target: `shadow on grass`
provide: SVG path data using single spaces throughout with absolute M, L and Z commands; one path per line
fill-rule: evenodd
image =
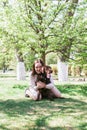
M 27 88 L 27 85 L 24 85 L 17 84 L 13 85 L 14 90 L 15 89 L 18 88 L 19 89 L 23 89 Z
M 84 96 L 87 96 L 87 84 L 79 85 L 71 84 L 67 84 L 65 85 L 56 85 L 57 89 L 58 87 L 59 89 L 62 93 L 67 93 L 71 95 L 72 95 L 76 94 L 73 92 L 75 92 Z
M 80 128 L 78 129 L 74 127 L 67 127 L 69 126 L 63 127 L 52 127 L 54 128 L 48 127 L 39 127 L 35 126 L 37 127 L 31 128 L 27 127 L 29 128 L 25 130 L 87 130 L 84 128 L 85 129 Z M 11 129 L 10 129 L 4 126 L 0 125 L 1 130 L 13 130 Z M 13 129 L 16 130 L 17 130 L 17 129 Z M 18 129 L 18 130 L 19 130 L 20 129 Z M 23 130 L 23 129 L 22 128 L 22 130 Z
M 87 121 L 86 123 L 82 123 L 78 126 L 79 130 L 87 130 Z
M 29 128 L 29 130 L 83 130 L 83 129 L 78 129 L 74 127 L 70 127 L 66 126 L 67 127 L 56 127 L 50 128 L 52 127 L 47 127 L 46 128 L 44 127 L 39 128 L 41 127 L 32 128 Z M 84 130 L 87 130 L 85 128 Z
M 44 100 L 38 101 L 34 101 L 29 99 L 25 100 L 27 99 L 21 100 L 15 100 L 9 99 L 5 101 L 1 101 L 0 99 L 0 111 L 1 111 L 10 116 L 16 116 L 30 114 L 31 116 L 31 112 L 33 114 L 39 114 L 35 112 L 39 112 L 39 110 L 43 109 L 44 112 L 44 110 L 49 113 L 54 111 L 55 109 L 57 113 L 62 112 L 70 112 L 70 110 L 74 112 L 77 110 L 80 111 L 85 110 L 83 111 L 87 110 L 87 103 L 84 102 L 76 99 L 70 98 L 66 98 L 64 99 L 55 99 L 54 101 Z M 42 115 L 42 112 L 41 113 Z
M 45 100 L 37 101 L 33 101 L 29 99 L 24 98 L 26 99 L 22 100 L 14 100 L 10 99 L 5 101 L 1 100 L 0 103 L 0 112 L 4 113 L 8 115 L 8 117 L 20 117 L 20 115 L 25 116 L 26 116 L 26 115 L 30 117 L 31 115 L 31 118 L 36 115 L 37 117 L 37 119 L 35 121 L 36 126 L 32 127 L 34 128 L 29 128 L 29 130 L 67 130 L 66 129 L 66 127 L 53 127 L 53 128 L 47 125 L 46 120 L 54 116 L 54 117 L 59 115 L 57 114 L 61 114 L 65 113 L 69 114 L 70 113 L 74 113 L 75 115 L 75 112 L 83 111 L 85 112 L 81 115 L 84 116 L 87 109 L 87 104 L 85 102 L 75 99 L 71 98 L 61 99 L 56 99 L 53 101 Z M 80 126 L 78 126 L 80 130 L 80 127 L 85 129 L 82 130 L 85 130 L 86 125 L 85 123 Z M 75 130 L 75 128 L 70 128 L 72 127 L 68 128 L 67 129 L 68 130 Z M 2 127 L 2 130 L 5 126 L 1 126 L 0 126 L 0 128 Z M 5 127 L 4 130 L 8 130 L 7 128 L 5 129 Z M 45 129 L 44 128 L 45 126 Z
M 2 125 L 0 125 L 0 130 L 12 130 Z

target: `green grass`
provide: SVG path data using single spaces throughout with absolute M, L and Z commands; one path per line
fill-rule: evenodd
M 57 83 L 56 84 L 56 85 L 62 93 L 64 97 L 67 97 L 64 99 L 56 99 L 53 101 L 48 100 L 34 101 L 28 98 L 25 98 L 24 93 L 25 90 L 28 86 L 28 80 L 24 81 L 16 81 L 15 79 L 11 78 L 4 78 L 0 79 L 0 130 L 87 130 L 87 88 L 87 84 L 79 85 L 67 84 L 61 85 Z

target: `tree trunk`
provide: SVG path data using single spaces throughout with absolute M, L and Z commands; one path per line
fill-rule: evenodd
M 46 62 L 46 58 L 45 60 L 46 56 L 45 58 L 45 52 L 43 52 L 41 56 L 42 61 L 43 59 L 44 65 Z
M 25 80 L 26 79 L 26 75 L 25 66 L 23 58 L 23 54 L 16 48 L 16 55 L 18 63 L 17 64 L 17 80 Z
M 68 81 L 68 67 L 67 63 L 62 61 L 58 59 L 58 80 L 61 81 L 59 82 Z
M 25 80 L 26 78 L 25 67 L 24 62 L 18 62 L 17 65 L 17 80 Z
M 68 67 L 67 62 L 70 56 L 70 52 L 72 44 L 72 38 L 68 40 L 70 41 L 66 43 L 68 44 L 65 44 L 65 47 L 64 45 L 61 51 L 61 54 L 59 55 L 58 66 L 58 77 L 59 81 L 67 81 L 68 79 Z M 67 18 L 66 16 L 66 20 L 65 24 L 63 24 L 63 26 L 67 26 L 66 25 L 69 21 L 70 24 L 70 28 L 69 26 L 70 29 L 72 23 L 72 19 L 74 15 L 76 7 L 78 3 L 78 0 L 72 0 L 70 7 L 68 10 L 67 15 L 66 13 Z M 67 0 L 66 2 L 68 2 Z

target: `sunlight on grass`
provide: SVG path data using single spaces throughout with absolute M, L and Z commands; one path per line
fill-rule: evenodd
M 49 119 L 48 124 L 50 127 L 61 127 L 66 126 L 71 127 L 71 123 L 74 128 L 74 126 L 73 125 L 77 126 L 75 125 L 78 123 L 75 123 L 75 120 L 73 117 L 68 116 L 62 117 L 64 116 L 60 117 L 62 116 L 57 117 L 59 118 L 55 117 L 50 120 L 49 118 L 48 121 Z M 73 123 L 73 122 L 74 122 L 74 123 Z

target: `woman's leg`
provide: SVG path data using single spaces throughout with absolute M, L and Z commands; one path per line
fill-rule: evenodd
M 34 100 L 41 100 L 42 98 L 41 94 L 40 94 L 39 90 L 35 91 L 34 89 L 30 88 L 26 90 L 26 95 L 29 95 L 30 98 Z
M 61 98 L 61 94 L 59 90 L 55 87 L 55 86 L 51 88 L 51 92 L 53 93 L 55 97 Z

